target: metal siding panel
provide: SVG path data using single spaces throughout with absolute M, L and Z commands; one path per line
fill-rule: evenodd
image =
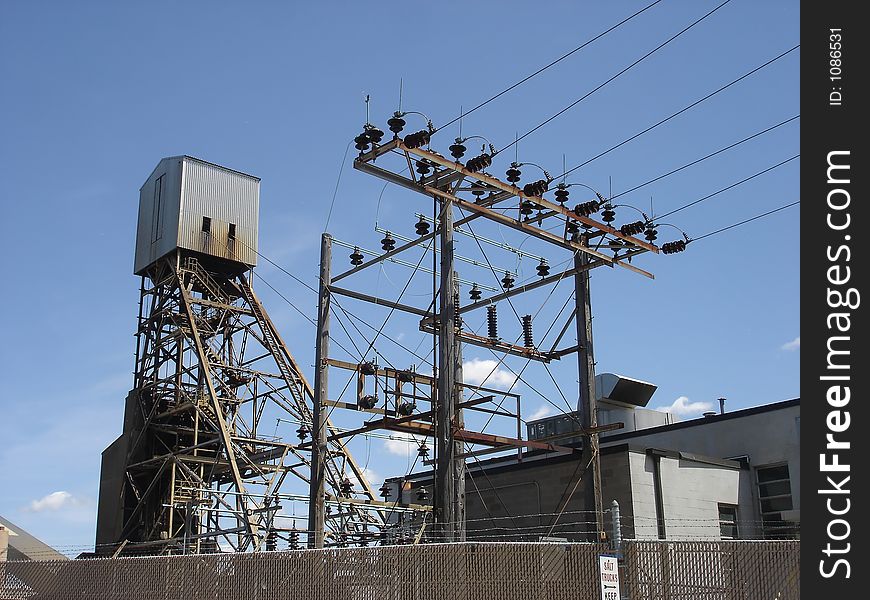
M 182 217 L 179 222 L 178 237 L 178 247 L 192 250 L 240 262 L 250 266 L 256 265 L 258 229 L 259 179 L 188 157 L 184 157 L 183 179 L 181 195 Z M 206 234 L 201 231 L 203 217 L 211 217 L 211 234 Z M 229 223 L 236 223 L 236 238 L 234 242 L 228 239 Z
M 161 160 L 140 190 L 139 214 L 137 228 L 136 253 L 134 263 L 134 273 L 139 274 L 152 263 L 175 249 L 177 240 L 174 234 L 177 228 L 180 198 L 180 157 L 169 157 Z M 161 197 L 162 204 L 160 216 L 162 233 L 158 239 L 153 239 L 155 223 L 155 183 L 162 175 L 164 179 Z
M 140 274 L 152 263 L 180 247 L 255 266 L 257 257 L 259 182 L 257 178 L 186 156 L 163 158 L 140 189 L 140 198 L 134 266 L 134 273 Z M 155 181 L 164 176 L 160 214 L 162 231 L 157 240 L 153 239 L 155 223 Z M 212 232 L 209 237 L 201 232 L 202 216 L 212 217 Z M 236 223 L 236 242 L 228 241 L 229 223 Z

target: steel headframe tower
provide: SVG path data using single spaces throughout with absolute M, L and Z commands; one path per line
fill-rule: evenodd
M 465 430 L 463 416 L 465 410 L 484 410 L 479 405 L 493 401 L 493 396 L 465 401 L 462 390 L 500 392 L 462 383 L 461 344 L 470 344 L 546 363 L 577 352 L 580 371 L 581 433 L 590 439 L 583 446 L 581 460 L 592 474 L 586 504 L 598 517 L 591 529 L 599 537 L 603 535 L 597 433 L 619 428 L 621 424 L 597 427 L 589 293 L 589 271 L 600 266 L 619 267 L 653 278 L 652 274 L 629 263 L 634 256 L 660 250 L 653 243 L 656 227 L 648 220 L 612 228 L 613 208 L 602 195 L 571 209 L 565 206 L 568 184 L 559 184 L 556 203 L 542 197 L 552 180 L 548 178 L 519 188 L 514 180 L 509 184 L 484 172 L 492 163 L 492 154 L 484 153 L 461 163 L 465 148 L 459 138 L 451 148 L 452 160 L 428 148 L 434 128 L 399 137 L 405 122 L 399 112 L 389 122 L 394 138 L 381 144 L 383 133 L 369 123 L 355 140 L 360 151 L 353 167 L 432 199 L 438 216 L 430 221 L 437 227 L 431 234 L 421 215 L 416 237 L 398 246 L 387 231 L 383 253 L 365 260 L 357 245 L 342 243 L 354 250 L 352 268 L 336 276 L 330 276 L 331 252 L 322 252 L 318 348 L 318 385 L 315 415 L 328 407 L 352 409 L 381 415 L 343 436 L 383 429 L 435 438 L 433 515 L 437 541 L 464 540 L 465 458 L 521 447 L 573 453 L 573 449 L 550 443 L 578 432 L 535 441 L 521 439 L 519 395 L 501 394 L 516 400 L 516 413 L 504 413 L 517 419 L 517 437 L 512 438 Z M 356 365 L 332 359 L 327 354 L 329 299 L 335 294 L 419 316 L 421 330 L 437 336 L 438 359 L 433 377 L 365 363 Z M 570 269 L 551 275 L 547 266 L 537 281 L 514 287 L 512 279 L 485 299 L 478 292 L 467 305 L 460 306 L 455 267 L 454 232 L 469 233 L 459 227 L 482 218 L 547 243 L 575 257 Z M 462 330 L 462 315 L 544 286 L 553 285 L 567 277 L 575 278 L 576 308 L 550 351 L 540 351 L 529 341 L 521 347 L 499 339 L 493 331 L 486 337 Z M 412 248 L 431 244 L 436 238 L 440 254 L 438 295 L 427 310 L 336 285 L 338 281 L 390 259 Z M 330 366 L 359 372 L 358 403 L 353 405 L 327 401 L 326 372 Z M 379 399 L 365 393 L 366 375 L 386 380 L 380 387 L 389 398 L 382 409 L 376 405 Z M 323 518 L 314 507 L 320 493 L 312 481 L 310 530 L 323 530 Z M 577 323 L 578 345 L 557 348 L 573 320 Z M 391 506 L 425 510 L 398 498 Z M 551 232 L 553 219 L 564 224 L 562 235 Z M 431 389 L 427 398 L 421 396 L 416 381 Z M 324 250 L 339 241 L 324 235 Z M 402 382 L 416 382 L 412 392 L 403 391 Z M 590 217 L 604 209 L 604 223 Z M 421 399 L 429 410 L 417 408 Z M 645 231 L 646 241 L 634 236 Z
M 296 546 L 302 532 L 281 515 L 282 502 L 306 499 L 300 493 L 309 481 L 310 450 L 301 446 L 313 426 L 313 391 L 253 289 L 250 279 L 256 261 L 259 179 L 186 156 L 163 159 L 141 189 L 135 272 L 142 277 L 136 345 L 134 387 L 127 399 L 123 433 L 103 454 L 97 546 L 125 544 L 128 552 L 171 553 L 272 550 L 281 538 Z M 336 540 L 365 536 L 382 518 L 365 505 L 374 496 L 361 470 L 342 444 L 333 442 L 325 445 L 322 480 L 333 495 L 355 499 L 357 503 L 326 520 Z M 290 443 L 274 436 L 278 417 L 299 424 L 300 443 Z M 328 421 L 320 425 L 333 430 Z

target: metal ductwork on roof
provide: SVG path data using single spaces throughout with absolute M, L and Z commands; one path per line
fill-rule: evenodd
M 657 385 L 613 373 L 601 373 L 595 377 L 596 396 L 599 401 L 608 401 L 635 407 L 645 407 L 657 389 Z

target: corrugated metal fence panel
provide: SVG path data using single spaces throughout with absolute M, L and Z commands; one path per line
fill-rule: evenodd
M 719 542 L 697 541 L 632 541 L 624 542 L 624 586 L 631 600 L 672 600 L 689 597 L 700 600 L 756 600 L 760 599 L 797 600 L 800 596 L 800 541 L 723 541 Z
M 215 554 L 211 555 L 0 563 L 0 598 L 39 600 L 70 598 L 86 600 L 279 600 L 596 600 L 600 597 L 597 555 L 607 550 L 603 544 L 487 543 L 431 544 L 427 545 L 313 550 L 251 554 Z M 624 548 L 623 594 L 632 599 L 754 600 L 763 599 L 791 600 L 799 598 L 799 542 L 685 542 L 627 541 Z
M 258 217 L 259 205 L 259 182 L 257 178 L 189 157 L 184 157 L 181 194 L 181 217 L 178 230 L 178 246 L 254 266 L 257 262 Z M 211 233 L 203 233 L 203 217 L 211 218 Z M 235 240 L 229 237 L 229 224 L 236 224 Z

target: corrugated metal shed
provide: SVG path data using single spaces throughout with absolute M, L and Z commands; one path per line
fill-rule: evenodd
M 257 261 L 259 194 L 259 178 L 189 156 L 175 156 L 162 159 L 141 188 L 134 268 L 134 273 L 141 274 L 154 262 L 179 248 L 195 251 L 253 267 Z

